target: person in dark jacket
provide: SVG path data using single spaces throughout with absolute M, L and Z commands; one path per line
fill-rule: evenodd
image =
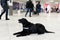
M 10 1 L 8 0 L 1 0 L 1 5 L 3 9 L 3 11 L 0 16 L 0 21 L 2 16 L 6 11 L 6 20 L 9 20 L 8 15 L 8 11 L 9 7 L 7 1 Z
M 41 11 L 41 5 L 39 1 L 36 5 L 36 11 L 38 14 L 38 16 Z
M 31 17 L 31 13 L 33 10 L 34 5 L 33 4 L 31 0 L 30 0 L 26 2 L 26 7 L 27 11 L 25 15 L 25 18 L 28 13 L 29 12 L 30 12 L 29 16 Z

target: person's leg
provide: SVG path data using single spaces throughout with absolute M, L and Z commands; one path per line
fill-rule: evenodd
M 37 9 L 37 13 L 39 16 L 39 9 Z
M 2 16 L 5 12 L 5 11 L 4 7 L 1 8 L 3 8 L 3 12 L 1 13 L 0 18 L 0 20 Z
M 37 14 L 39 15 L 39 9 L 36 9 Z
M 25 15 L 25 18 L 28 13 L 29 11 L 28 7 Z
M 29 16 L 31 17 L 31 15 L 32 9 L 30 7 L 29 12 L 30 12 Z
M 39 11 L 40 14 L 42 12 L 42 8 L 40 8 Z
M 6 14 L 6 20 L 9 20 L 8 15 L 8 8 L 7 7 L 5 8 Z
M 38 10 L 38 16 L 39 14 L 39 8 Z

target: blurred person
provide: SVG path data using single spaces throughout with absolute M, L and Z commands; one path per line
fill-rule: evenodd
M 31 0 L 30 0 L 26 2 L 26 8 L 27 10 L 25 16 L 25 18 L 29 11 L 29 15 L 31 18 L 31 13 L 33 10 L 34 5 Z
M 59 5 L 59 13 L 60 11 L 60 3 Z
M 47 13 L 50 13 L 51 11 L 51 6 L 49 4 L 47 7 Z
M 38 15 L 39 15 L 39 14 L 41 11 L 41 5 L 39 1 L 36 5 L 36 11 Z
M 59 5 L 59 10 L 60 8 L 60 3 Z
M 45 13 L 49 13 L 47 11 L 47 6 L 45 9 Z
M 59 13 L 59 8 L 56 8 L 56 12 Z
M 1 6 L 3 9 L 3 11 L 0 16 L 0 21 L 2 16 L 6 11 L 6 20 L 9 20 L 8 15 L 8 11 L 9 7 L 7 2 L 10 0 L 1 0 Z M 10 1 L 11 3 L 11 0 Z

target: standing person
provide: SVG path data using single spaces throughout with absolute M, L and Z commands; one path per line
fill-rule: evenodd
M 31 0 L 30 0 L 26 2 L 26 7 L 27 11 L 25 15 L 25 18 L 29 11 L 30 14 L 29 15 L 31 18 L 31 13 L 33 10 L 34 5 L 33 4 Z
M 3 9 L 3 11 L 0 16 L 0 21 L 2 16 L 6 11 L 6 20 L 9 20 L 8 15 L 8 11 L 9 7 L 7 1 L 10 1 L 8 0 L 1 0 L 1 5 Z
M 39 1 L 36 5 L 36 11 L 38 14 L 38 16 L 41 11 L 41 5 Z

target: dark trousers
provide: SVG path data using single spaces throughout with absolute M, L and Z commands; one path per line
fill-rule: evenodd
M 41 11 L 42 10 L 37 8 L 36 11 L 38 15 L 39 15 L 39 14 Z
M 31 17 L 32 8 L 27 8 L 27 10 L 25 16 L 25 18 L 29 11 L 29 16 Z
M 0 16 L 2 16 L 6 11 L 6 20 L 8 17 L 8 6 L 6 5 L 2 6 L 4 5 L 1 5 L 3 9 L 3 11 Z

